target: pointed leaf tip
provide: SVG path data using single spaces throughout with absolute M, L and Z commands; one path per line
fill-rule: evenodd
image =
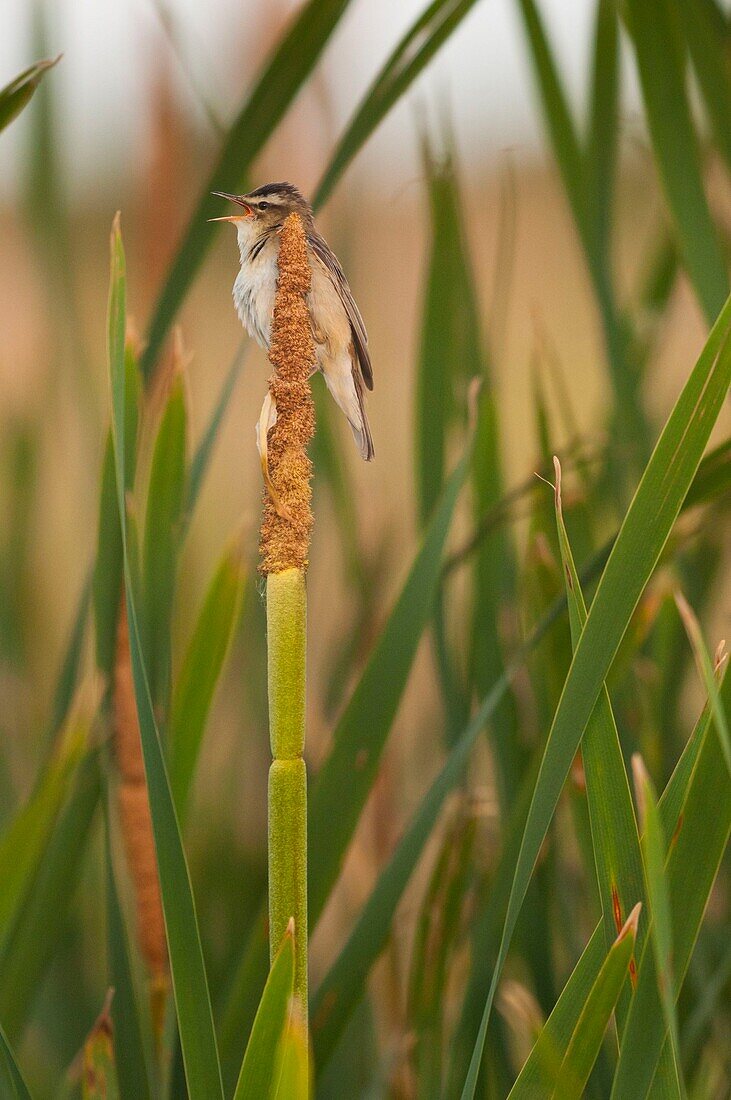
M 554 455 L 553 460 L 555 479 L 554 491 L 555 495 L 555 505 L 558 512 L 562 513 L 561 481 L 562 477 L 561 465 L 558 456 Z

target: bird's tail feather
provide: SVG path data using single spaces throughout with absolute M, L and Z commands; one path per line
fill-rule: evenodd
M 361 455 L 365 461 L 370 461 L 374 458 L 375 452 L 372 436 L 366 412 L 364 387 L 358 370 L 354 368 L 353 375 L 359 413 L 359 423 L 355 423 L 349 418 L 353 434 Z
M 333 397 L 347 418 L 362 458 L 367 461 L 372 460 L 375 452 L 365 406 L 365 398 L 364 385 L 357 368 L 353 368 L 350 372 L 323 371 L 326 383 Z

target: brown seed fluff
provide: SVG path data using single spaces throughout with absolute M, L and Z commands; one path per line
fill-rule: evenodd
M 124 847 L 135 894 L 139 946 L 153 982 L 153 1002 L 155 998 L 154 990 L 167 985 L 167 948 L 154 842 L 133 681 L 126 602 L 123 594 L 121 601 L 118 621 L 113 686 L 113 724 L 115 753 L 119 775 L 118 800 Z
M 280 500 L 282 515 L 278 513 L 266 489 L 260 543 L 260 571 L 266 575 L 292 568 L 306 569 L 313 518 L 311 508 L 311 486 L 312 464 L 305 450 L 314 433 L 314 410 L 309 379 L 317 364 L 309 310 L 305 299 L 312 285 L 305 230 L 299 215 L 290 213 L 282 226 L 278 265 L 279 272 L 275 300 L 269 358 L 274 370 L 269 380 L 269 389 L 277 408 L 277 422 L 268 434 L 268 457 L 270 476 Z

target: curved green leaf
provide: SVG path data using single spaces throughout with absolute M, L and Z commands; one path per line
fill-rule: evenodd
M 124 350 L 126 303 L 126 269 L 118 216 L 112 229 L 108 351 L 112 392 L 114 448 L 119 517 L 124 555 L 124 572 L 132 668 L 160 882 L 180 1039 L 190 1100 L 222 1100 L 223 1092 L 209 993 L 190 878 L 167 774 L 143 657 L 128 543 L 126 504 L 124 488 L 126 396 Z
M 599 922 L 542 1030 L 511 1091 L 509 1100 L 532 1100 L 542 1080 L 543 1067 L 560 1064 L 577 1020 L 579 1012 L 599 971 L 604 956 L 603 941 L 603 922 Z M 663 829 L 669 836 L 677 829 L 681 810 L 689 792 L 696 762 L 705 742 L 711 720 L 710 708 L 706 705 L 659 801 L 659 809 Z
M 60 54 L 57 58 L 38 62 L 26 69 L 0 91 L 0 132 L 4 129 L 22 110 L 29 102 L 45 73 L 56 65 L 60 59 Z
M 677 1000 L 698 934 L 710 893 L 731 832 L 731 781 L 718 738 L 706 721 L 702 744 L 696 757 L 687 791 L 676 826 L 671 831 L 663 813 L 661 819 L 665 835 L 672 838 L 665 873 L 671 913 L 674 985 L 673 996 Z M 647 943 L 640 962 L 637 988 L 633 997 L 620 1051 L 611 1100 L 641 1100 L 649 1094 L 658 1062 L 666 1039 L 667 1030 L 660 996 L 654 951 Z M 731 678 L 726 674 L 721 693 L 726 708 L 731 697 Z
M 627 0 L 624 8 L 635 50 L 644 103 L 654 152 L 669 208 L 674 221 L 684 262 L 708 322 L 713 323 L 723 306 L 729 290 L 726 265 L 712 221 L 703 187 L 698 148 L 686 92 L 684 66 L 677 16 L 672 0 Z
M 350 162 L 391 108 L 411 84 L 475 4 L 476 0 L 434 0 L 410 28 L 395 48 L 362 100 L 338 145 L 318 187 L 313 202 L 315 209 L 321 207 Z
M 187 417 L 183 376 L 179 371 L 173 379 L 169 396 L 161 421 L 153 453 L 147 501 L 142 565 L 144 590 L 143 619 L 146 667 L 153 704 L 157 713 L 166 714 L 170 687 L 171 667 L 171 624 L 178 554 L 186 489 L 186 441 Z
M 91 720 L 89 716 L 79 713 L 70 718 L 60 739 L 58 747 L 40 775 L 33 796 L 18 813 L 0 837 L 0 940 L 7 931 L 35 876 L 69 786 L 70 780 L 87 746 Z
M 581 1012 L 559 1071 L 553 1092 L 553 1100 L 581 1100 L 587 1080 L 598 1054 L 606 1029 L 624 983 L 633 951 L 639 910 L 638 905 L 633 910 L 603 963 Z
M 271 1091 L 272 1100 L 309 1100 L 311 1094 L 307 1034 L 305 1025 L 298 1011 L 293 1009 L 290 1014 L 289 1025 L 283 1034 L 278 1053 L 274 1079 L 276 1083 Z
M 309 874 L 309 918 L 312 927 L 316 923 L 339 872 L 344 855 L 374 781 L 385 742 L 395 716 L 413 661 L 419 640 L 432 610 L 441 567 L 442 554 L 458 495 L 464 483 L 469 465 L 469 456 L 464 456 L 447 483 L 417 556 L 360 681 L 336 728 L 332 749 L 312 786 L 308 824 Z
M 294 928 L 287 930 L 272 965 L 252 1028 L 233 1100 L 260 1100 L 270 1094 L 277 1061 L 278 1051 L 286 1030 L 294 986 Z
M 77 771 L 73 790 L 57 821 L 33 878 L 0 948 L 0 1018 L 12 1042 L 21 1033 L 41 978 L 53 957 L 66 927 L 66 921 L 98 801 L 100 788 L 98 754 L 90 753 L 85 757 Z
M 174 689 L 170 717 L 170 781 L 179 815 L 183 820 L 206 722 L 215 691 L 238 621 L 243 594 L 245 573 L 238 539 L 236 545 L 226 551 L 215 573 L 197 621 Z
M 0 1026 L 0 1083 L 2 1094 L 8 1100 L 31 1100 L 31 1095 L 25 1082 L 2 1026 Z
M 496 964 L 463 1096 L 467 1100 L 474 1095 L 493 999 L 533 868 L 552 818 L 568 771 L 602 686 L 641 595 L 659 559 L 697 469 L 712 428 L 731 384 L 731 301 L 727 302 L 660 436 L 609 557 L 578 644 L 548 738 L 527 821 Z

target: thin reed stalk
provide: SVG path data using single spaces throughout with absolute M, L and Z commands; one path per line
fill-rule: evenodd
M 261 533 L 261 571 L 267 578 L 268 681 L 271 754 L 273 758 L 269 775 L 268 810 L 270 958 L 274 957 L 292 917 L 295 925 L 295 993 L 306 1015 L 307 1003 L 307 814 L 306 769 L 304 760 L 306 683 L 306 596 L 305 575 L 312 522 L 310 481 L 312 468 L 306 449 L 314 431 L 314 409 L 308 379 L 317 364 L 306 297 L 311 281 L 304 228 L 298 215 L 290 215 L 282 228 L 270 358 L 274 371 L 270 379 L 263 433 L 258 437 L 267 484 Z

